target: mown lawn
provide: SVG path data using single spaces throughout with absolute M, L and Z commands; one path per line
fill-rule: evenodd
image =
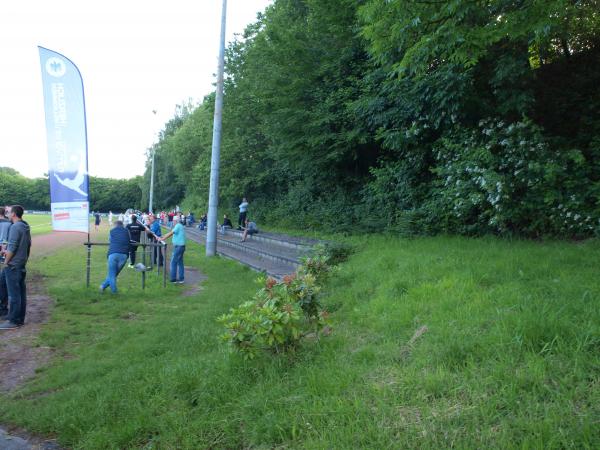
M 50 214 L 25 214 L 23 218 L 30 226 L 30 230 L 32 235 L 42 234 L 47 233 L 52 231 L 52 219 Z
M 256 274 L 230 261 L 205 258 L 197 245 L 187 250 L 187 262 L 200 268 L 208 277 L 203 290 L 193 297 L 179 297 L 181 286 L 162 287 L 150 276 L 150 287 L 144 293 L 130 270 L 120 280 L 121 293 L 115 297 L 95 292 L 104 271 L 104 256 L 98 251 L 94 258 L 94 289 L 84 290 L 84 249 L 70 250 L 38 262 L 36 269 L 45 273 L 57 306 L 39 341 L 55 350 L 55 361 L 18 393 L 0 398 L 0 421 L 18 424 L 32 431 L 57 435 L 62 445 L 85 449 L 138 448 L 173 449 L 228 448 L 600 448 L 600 315 L 599 242 L 547 243 L 442 237 L 407 240 L 386 236 L 352 238 L 356 251 L 329 283 L 325 303 L 332 312 L 334 333 L 319 343 L 310 342 L 291 357 L 266 357 L 247 362 L 227 351 L 218 340 L 221 329 L 214 319 L 252 294 Z M 423 333 L 409 344 L 417 329 Z

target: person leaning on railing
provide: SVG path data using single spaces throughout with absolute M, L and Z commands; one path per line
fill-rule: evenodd
M 100 291 L 103 292 L 109 285 L 113 294 L 117 294 L 117 278 L 127 261 L 130 248 L 130 236 L 129 232 L 124 226 L 122 221 L 116 220 L 114 228 L 110 231 L 109 240 L 109 247 L 107 255 L 107 261 L 108 271 L 106 279 L 100 286 Z

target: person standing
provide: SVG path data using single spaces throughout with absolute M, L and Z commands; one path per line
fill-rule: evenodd
M 131 217 L 131 223 L 126 226 L 126 230 L 129 232 L 130 238 L 130 243 L 129 256 L 130 262 L 129 267 L 132 268 L 134 267 L 136 260 L 137 249 L 141 239 L 141 234 L 144 228 L 142 224 L 137 221 L 137 216 L 132 214 Z
M 8 231 L 11 225 L 11 221 L 10 220 L 6 218 L 6 208 L 4 207 L 0 207 L 0 245 L 5 244 L 7 241 L 8 235 Z
M 6 218 L 6 208 L 2 206 L 0 209 L 0 253 L 4 251 L 8 240 L 8 232 L 12 222 Z M 6 283 L 3 274 L 3 270 L 0 266 L 0 320 L 6 320 L 8 313 L 8 296 L 6 287 Z
M 5 322 L 0 325 L 0 330 L 8 330 L 18 328 L 24 324 L 26 312 L 26 265 L 30 254 L 31 246 L 31 240 L 30 227 L 23 219 L 24 208 L 19 205 L 13 205 L 10 209 L 9 218 L 12 224 L 9 230 L 7 247 L 4 253 L 5 259 L 4 263 L 5 265 L 2 275 L 7 291 L 9 311 Z
M 117 220 L 109 235 L 109 247 L 107 257 L 108 272 L 105 280 L 100 286 L 100 291 L 104 291 L 109 285 L 113 294 L 117 293 L 117 277 L 125 265 L 126 264 L 130 247 L 130 236 L 128 230 L 123 225 L 123 221 Z
M 101 216 L 99 212 L 97 212 L 94 214 L 95 220 L 95 231 L 98 231 L 98 228 L 101 222 Z
M 173 248 L 172 257 L 170 263 L 170 279 L 171 283 L 184 284 L 184 262 L 183 257 L 185 250 L 186 238 L 185 229 L 179 222 L 178 216 L 174 216 L 174 220 L 175 224 L 172 230 L 160 239 L 163 241 L 173 236 L 172 242 Z
M 158 239 L 162 236 L 162 231 L 159 222 L 151 213 L 148 217 L 149 227 L 150 232 L 146 232 L 150 238 L 152 243 L 159 243 Z M 152 255 L 152 261 L 153 265 L 158 264 L 159 267 L 163 266 L 163 255 L 161 247 L 153 247 Z
M 109 228 L 112 228 L 113 220 L 113 215 L 112 211 L 109 210 L 108 219 Z
M 246 198 L 244 197 L 241 204 L 239 206 L 238 231 L 239 229 L 240 231 L 245 224 L 248 210 L 248 205 L 249 205 Z

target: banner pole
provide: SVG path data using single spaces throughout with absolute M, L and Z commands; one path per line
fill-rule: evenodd
M 90 281 L 91 261 L 91 251 L 90 238 L 88 233 L 87 248 L 87 257 L 86 278 L 86 286 L 88 289 L 90 285 Z

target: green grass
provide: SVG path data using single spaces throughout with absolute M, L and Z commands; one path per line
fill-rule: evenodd
M 52 219 L 50 214 L 41 214 L 37 215 L 29 214 L 25 214 L 23 218 L 30 225 L 31 229 L 31 234 L 35 235 L 47 233 L 52 231 Z
M 180 285 L 163 290 L 151 276 L 149 289 L 142 292 L 135 274 L 128 270 L 119 280 L 121 292 L 117 297 L 84 290 L 84 249 L 70 250 L 37 262 L 35 267 L 47 275 L 51 293 L 58 303 L 38 342 L 55 350 L 54 362 L 17 393 L 1 398 L 0 421 L 16 423 L 34 432 L 56 434 L 63 445 L 82 449 L 153 448 L 157 449 L 238 448 L 596 448 L 600 447 L 600 284 L 598 273 L 600 242 L 548 243 L 443 237 L 404 240 L 389 236 L 353 238 L 357 250 L 328 284 L 325 303 L 332 312 L 334 333 L 319 344 L 308 343 L 294 355 L 245 362 L 222 346 L 217 338 L 221 330 L 214 319 L 253 293 L 255 274 L 232 262 L 218 258 L 206 259 L 197 245 L 186 251 L 186 262 L 198 266 L 209 277 L 200 293 L 188 298 L 178 296 Z M 94 287 L 104 275 L 104 255 L 96 251 L 93 262 Z M 416 330 L 426 325 L 427 331 L 411 345 L 407 345 Z

